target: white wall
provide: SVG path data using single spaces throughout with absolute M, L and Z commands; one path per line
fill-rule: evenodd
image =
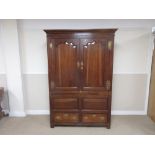
M 1 26 L 0 33 L 2 49 L 4 56 L 6 72 L 7 85 L 7 89 L 9 96 L 10 114 L 11 115 L 21 115 L 25 116 L 24 101 L 23 87 L 21 86 L 23 85 L 22 81 L 21 66 L 20 55 L 19 42 L 17 25 L 17 21 L 15 20 L 2 20 L 1 22 Z
M 115 40 L 114 69 L 113 86 L 113 90 L 112 107 L 113 113 L 118 114 L 120 113 L 125 114 L 142 114 L 146 113 L 146 109 L 148 90 L 149 73 L 151 50 L 152 43 L 151 40 L 151 27 L 155 25 L 155 20 L 18 20 L 18 31 L 20 40 L 21 52 L 22 71 L 24 76 L 25 97 L 26 103 L 26 110 L 30 113 L 48 113 L 49 108 L 48 89 L 47 66 L 46 36 L 43 29 L 73 29 L 106 28 L 120 28 L 116 33 Z
M 150 38 L 152 34 L 151 33 L 151 29 L 147 29 L 135 28 L 134 29 L 130 28 L 131 29 L 120 29 L 116 32 L 115 41 L 115 47 L 114 66 L 114 73 L 121 74 L 121 73 L 134 74 L 143 73 L 147 73 L 147 63 L 148 55 L 150 44 Z
M 4 54 L 2 50 L 2 43 L 0 38 L 0 74 L 5 74 L 5 67 Z M 0 30 L 1 28 L 1 23 L 0 25 Z

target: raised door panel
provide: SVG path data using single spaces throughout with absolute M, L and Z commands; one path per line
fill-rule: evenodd
M 110 72 L 111 72 L 111 54 L 112 50 L 110 49 L 108 49 L 108 40 L 100 39 L 81 39 L 81 69 L 83 82 L 82 80 L 82 86 L 83 90 L 110 90 L 111 78 L 112 76 Z
M 69 109 L 78 109 L 78 99 L 74 98 L 65 98 L 61 97 L 63 98 L 54 98 L 53 101 L 53 108 L 56 110 L 60 110 L 60 109 L 64 110 Z
M 79 40 L 77 39 L 53 39 L 55 40 L 51 40 L 52 44 L 53 57 L 55 58 L 52 63 L 52 70 L 51 74 L 53 74 L 53 81 L 50 82 L 53 90 L 63 91 L 64 90 L 78 90 L 80 85 L 79 82 L 80 82 L 78 66 L 79 56 Z
M 90 110 L 108 110 L 108 98 L 101 98 L 97 99 L 96 97 L 96 99 L 88 98 L 84 98 L 82 102 L 82 109 L 83 111 Z

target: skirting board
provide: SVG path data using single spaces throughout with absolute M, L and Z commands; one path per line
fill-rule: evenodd
M 17 111 L 13 112 L 9 112 L 9 117 L 25 117 L 26 115 L 26 113 L 24 112 L 20 112 Z
M 148 114 L 144 111 L 112 111 L 112 113 L 111 111 L 112 115 L 146 115 Z M 49 110 L 27 110 L 26 113 L 28 115 L 49 115 Z
M 11 117 L 25 117 L 27 115 L 49 115 L 49 110 L 28 110 L 25 112 L 16 112 L 18 111 L 14 112 L 10 112 L 9 115 Z M 112 115 L 146 115 L 148 114 L 144 111 L 112 111 L 112 113 L 111 111 Z
M 28 115 L 49 115 L 50 114 L 49 110 L 27 110 L 26 113 Z
M 142 111 L 112 111 L 111 114 L 114 115 L 146 115 L 148 114 L 144 111 L 146 110 Z

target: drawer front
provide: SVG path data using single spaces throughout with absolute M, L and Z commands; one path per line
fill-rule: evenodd
M 97 110 L 107 110 L 108 108 L 108 99 L 106 98 L 102 98 L 104 99 L 83 99 L 82 105 L 82 109 L 86 109 Z
M 57 123 L 78 123 L 79 121 L 79 114 L 75 113 L 54 113 L 54 122 Z
M 78 109 L 78 99 L 74 98 L 56 98 L 54 99 L 53 100 L 53 105 L 54 109 Z
M 85 123 L 107 123 L 107 114 L 82 114 L 82 122 Z

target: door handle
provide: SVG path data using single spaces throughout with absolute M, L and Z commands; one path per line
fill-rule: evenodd
M 80 63 L 81 62 L 77 61 L 77 66 L 78 70 L 80 67 Z
M 82 60 L 81 63 L 81 68 L 80 66 L 81 70 L 83 70 L 84 66 L 84 64 Z
M 84 65 L 82 61 L 81 62 L 77 61 L 77 67 L 78 69 L 81 68 L 79 69 L 83 70 Z

